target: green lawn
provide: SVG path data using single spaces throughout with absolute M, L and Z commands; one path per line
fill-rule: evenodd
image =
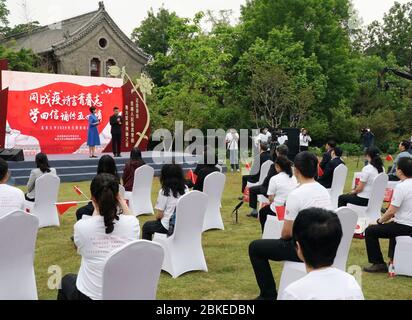
M 239 174 L 228 173 L 222 204 L 222 213 L 226 229 L 222 231 L 214 231 L 206 232 L 203 237 L 203 245 L 209 272 L 191 272 L 173 280 L 168 274 L 162 273 L 158 290 L 158 299 L 254 299 L 258 294 L 258 290 L 248 256 L 248 246 L 251 241 L 261 237 L 260 225 L 256 220 L 246 217 L 248 210 L 247 205 L 242 208 L 239 224 L 232 224 L 231 211 L 238 202 L 241 178 Z M 61 218 L 61 226 L 57 228 L 46 228 L 39 231 L 36 249 L 35 262 L 35 268 L 39 295 L 39 299 L 55 299 L 57 294 L 56 290 L 50 290 L 47 285 L 50 275 L 48 271 L 50 266 L 57 265 L 61 267 L 63 274 L 70 273 L 77 273 L 80 265 L 80 259 L 70 238 L 75 220 L 74 208 Z M 362 274 L 362 286 L 366 299 L 412 299 L 412 278 L 403 277 L 389 278 L 384 274 L 376 275 Z M 354 265 L 363 266 L 367 263 L 364 241 L 354 239 L 347 267 Z M 68 183 L 61 186 L 59 201 L 77 200 L 81 198 L 73 190 L 73 183 Z M 357 169 L 357 159 L 347 160 L 350 170 L 347 184 L 348 191 L 354 171 L 359 171 L 362 165 L 361 160 Z M 282 263 L 272 263 L 273 270 L 278 282 L 282 266 Z M 156 178 L 153 190 L 153 202 L 159 189 L 159 183 Z M 86 192 L 89 188 L 89 182 L 77 184 Z M 151 217 L 139 217 L 141 226 Z M 385 255 L 387 248 L 387 241 L 382 241 Z

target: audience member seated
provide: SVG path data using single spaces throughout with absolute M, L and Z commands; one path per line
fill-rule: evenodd
M 1 217 L 13 211 L 18 210 L 24 210 L 25 199 L 23 191 L 17 188 L 10 186 L 6 184 L 10 176 L 9 172 L 8 163 L 4 159 L 0 158 L 0 217 Z
M 206 149 L 203 157 L 202 166 L 198 167 L 195 171 L 195 173 L 197 176 L 196 182 L 193 186 L 193 190 L 202 191 L 203 191 L 204 183 L 205 178 L 210 174 L 214 172 L 220 172 L 220 170 L 215 166 L 218 164 L 218 160 L 217 156 L 214 151 L 210 148 L 209 148 L 207 149 Z
M 169 223 L 172 216 L 175 211 L 177 204 L 179 198 L 186 193 L 187 189 L 184 176 L 183 170 L 181 166 L 176 164 L 167 164 L 162 167 L 160 179 L 161 189 L 159 192 L 157 202 L 155 207 L 156 211 L 155 217 L 156 221 L 148 221 L 143 225 L 142 234 L 142 239 L 151 241 L 154 234 L 155 233 L 167 234 L 169 230 Z
M 58 294 L 58 300 L 102 300 L 102 279 L 104 267 L 107 259 L 111 252 L 119 248 L 128 243 L 139 239 L 140 228 L 138 219 L 134 216 L 130 214 L 129 210 L 124 200 L 119 193 L 119 181 L 113 174 L 99 174 L 93 179 L 90 189 L 92 197 L 92 203 L 95 210 L 93 216 L 87 219 L 83 219 L 77 222 L 74 227 L 74 241 L 79 253 L 82 257 L 79 275 L 69 274 L 63 277 Z
M 318 179 L 318 182 L 326 188 L 329 189 L 332 187 L 333 178 L 334 172 L 337 167 L 342 164 L 344 164 L 343 160 L 341 159 L 343 152 L 339 147 L 335 147 L 335 148 L 331 150 L 331 159 L 326 165 L 324 169 L 323 175 Z
M 253 210 L 246 216 L 257 218 L 258 214 L 257 207 L 257 203 L 258 195 L 263 195 L 267 197 L 267 192 L 271 178 L 277 174 L 276 167 L 275 169 L 275 164 L 272 164 L 269 170 L 268 174 L 262 184 L 260 185 L 249 188 L 249 207 Z M 281 145 L 277 147 L 276 151 L 273 156 L 274 156 L 273 162 L 275 162 L 277 157 L 282 156 L 287 157 L 289 150 L 286 145 Z
M 401 182 L 395 188 L 390 207 L 382 217 L 377 220 L 376 224 L 368 227 L 365 232 L 365 240 L 368 258 L 371 265 L 364 268 L 364 272 L 387 272 L 388 268 L 384 261 L 380 247 L 379 239 L 389 239 L 389 251 L 388 255 L 390 260 L 393 260 L 396 243 L 396 237 L 401 236 L 407 236 L 412 235 L 412 158 L 400 158 L 397 164 L 397 175 Z
M 286 209 L 284 225 L 282 231 L 281 239 L 275 240 L 256 240 L 251 243 L 249 247 L 249 254 L 257 282 L 260 289 L 260 296 L 256 299 L 269 300 L 275 300 L 277 296 L 276 284 L 270 267 L 269 260 L 278 261 L 289 261 L 302 262 L 296 253 L 295 246 L 292 240 L 292 233 L 293 223 L 300 211 L 305 209 L 314 207 L 328 209 L 332 208 L 329 192 L 325 188 L 315 181 L 318 167 L 318 160 L 316 156 L 309 152 L 305 151 L 298 154 L 295 159 L 294 166 L 295 166 L 294 173 L 296 178 L 300 185 L 289 194 L 286 203 Z
M 404 140 L 400 142 L 399 147 L 398 147 L 400 152 L 396 158 L 391 168 L 388 173 L 389 181 L 399 181 L 399 179 L 396 173 L 397 168 L 397 164 L 401 158 L 410 158 L 412 157 L 409 151 L 411 144 L 408 140 Z
M 37 179 L 45 174 L 52 173 L 50 174 L 57 175 L 56 170 L 57 169 L 51 168 L 50 168 L 48 160 L 47 155 L 43 153 L 38 153 L 35 158 L 36 165 L 36 169 L 32 169 L 27 186 L 27 193 L 24 198 L 28 201 L 34 202 L 35 200 L 36 189 L 35 185 Z
M 322 170 L 325 170 L 326 166 L 328 163 L 328 162 L 332 160 L 332 152 L 335 147 L 336 147 L 336 143 L 334 140 L 330 140 L 325 144 L 326 151 L 323 155 L 322 159 L 319 165 Z
M 353 276 L 339 269 L 332 267 L 343 235 L 342 228 L 339 218 L 334 212 L 316 208 L 310 208 L 301 212 L 296 219 L 293 226 L 293 241 L 296 247 L 298 257 L 305 263 L 308 274 L 304 277 L 289 285 L 282 293 L 279 300 L 365 300 L 361 288 Z
M 293 191 L 298 185 L 297 181 L 293 174 L 292 164 L 290 160 L 283 156 L 279 156 L 275 162 L 275 166 L 277 174 L 270 179 L 269 187 L 267 192 L 268 198 L 269 196 L 270 205 L 262 208 L 259 212 L 259 218 L 263 233 L 266 220 L 268 215 L 277 216 L 276 208 L 285 206 L 287 198 L 291 191 Z
M 104 155 L 99 159 L 97 171 L 97 175 L 104 173 L 110 174 L 114 176 L 114 177 L 118 182 L 120 185 L 120 180 L 114 158 L 109 155 Z M 76 211 L 76 215 L 77 219 L 78 220 L 82 219 L 83 215 L 92 216 L 94 211 L 94 207 L 91 201 L 85 206 L 80 208 Z
M 241 191 L 243 195 L 243 193 L 245 188 L 248 182 L 253 183 L 255 183 L 259 181 L 261 168 L 264 163 L 269 160 L 271 160 L 270 152 L 269 150 L 269 146 L 267 143 L 261 142 L 259 148 L 260 152 L 259 154 L 259 158 L 255 157 L 257 158 L 255 159 L 259 161 L 258 168 L 257 172 L 253 172 L 253 174 L 249 175 L 243 175 L 242 178 L 242 187 Z M 254 162 L 253 166 L 257 165 Z
M 347 194 L 341 195 L 338 200 L 338 207 L 343 207 L 348 205 L 346 204 L 353 204 L 359 206 L 368 206 L 369 200 L 371 193 L 372 187 L 374 180 L 380 173 L 384 172 L 383 162 L 380 156 L 379 151 L 376 147 L 372 147 L 366 150 L 365 159 L 368 163 L 362 170 L 359 183 L 351 193 Z
M 141 151 L 137 148 L 133 148 L 131 151 L 130 156 L 130 160 L 126 163 L 123 174 L 122 178 L 124 187 L 126 191 L 131 192 L 133 189 L 135 170 L 146 164 L 142 158 L 142 154 Z

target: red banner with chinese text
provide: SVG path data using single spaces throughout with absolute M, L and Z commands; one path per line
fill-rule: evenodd
M 39 142 L 41 151 L 52 154 L 70 154 L 76 152 L 87 140 L 89 108 L 93 106 L 97 109 L 96 113 L 102 124 L 98 128 L 100 134 L 109 121 L 114 106 L 122 104 L 122 89 L 110 87 L 105 85 L 93 86 L 83 86 L 72 83 L 63 83 L 57 82 L 37 89 L 21 91 L 9 91 L 8 96 L 7 119 L 11 128 L 19 130 L 22 134 L 36 138 Z

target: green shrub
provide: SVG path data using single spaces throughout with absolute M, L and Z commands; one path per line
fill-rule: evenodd
M 361 146 L 359 144 L 349 143 L 343 143 L 338 145 L 340 146 L 338 147 L 342 148 L 344 155 L 349 156 L 359 156 L 363 154 L 363 150 Z

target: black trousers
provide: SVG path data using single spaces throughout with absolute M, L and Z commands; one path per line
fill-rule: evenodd
M 121 133 L 112 133 L 112 146 L 113 154 L 116 156 L 121 154 Z
M 92 216 L 94 212 L 94 208 L 92 202 L 89 202 L 87 205 L 82 207 L 77 210 L 76 209 L 76 213 L 77 221 L 81 220 L 83 215 L 85 215 Z
M 76 286 L 77 275 L 73 274 L 67 274 L 62 278 L 61 285 L 61 289 L 58 290 L 58 293 L 57 300 L 91 300 L 91 299 L 78 290 Z
M 242 178 L 242 190 L 241 192 L 243 193 L 248 182 L 255 183 L 259 181 L 259 179 L 260 175 L 243 175 Z
M 300 146 L 299 149 L 300 152 L 308 151 L 309 149 L 309 147 L 307 146 Z
M 338 208 L 347 206 L 348 203 L 355 205 L 362 206 L 366 207 L 367 205 L 368 207 L 369 199 L 359 197 L 358 195 L 354 194 L 345 194 L 338 197 Z
M 260 186 L 256 186 L 249 188 L 249 207 L 253 209 L 257 209 L 258 195 L 262 195 L 266 196 L 267 190 L 263 185 L 258 185 Z
M 277 215 L 276 212 L 273 212 L 270 206 L 270 205 L 263 207 L 259 212 L 259 218 L 262 230 L 262 234 L 263 233 L 265 225 L 267 218 L 268 215 L 275 216 Z
M 152 240 L 154 233 L 168 234 L 168 230 L 163 227 L 160 220 L 157 220 L 153 221 L 149 221 L 144 224 L 142 230 L 142 239 L 145 240 L 152 241 Z
M 278 240 L 256 240 L 251 243 L 249 247 L 249 255 L 250 259 L 260 291 L 260 297 L 270 299 L 277 299 L 277 294 L 276 285 L 269 262 L 269 260 L 276 261 L 288 261 L 301 262 L 298 256 L 292 240 L 285 240 L 282 239 Z
M 396 243 L 396 236 L 407 236 L 412 235 L 412 227 L 405 225 L 400 224 L 393 222 L 385 224 L 381 225 L 373 225 L 368 227 L 365 231 L 365 240 L 368 258 L 369 262 L 375 264 L 381 264 L 385 263 L 381 250 L 380 246 L 379 239 L 389 239 L 389 244 L 388 257 L 393 260 Z

